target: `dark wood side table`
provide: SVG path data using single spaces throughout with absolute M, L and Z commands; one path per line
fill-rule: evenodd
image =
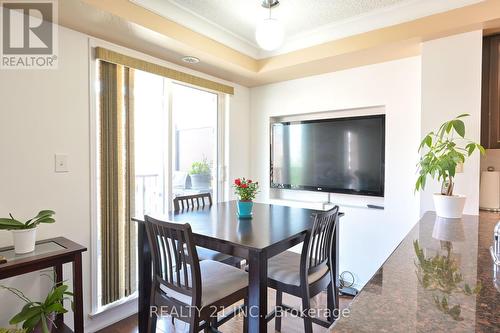
M 57 282 L 63 282 L 63 264 L 72 262 L 74 305 L 74 332 L 79 333 L 84 333 L 83 310 L 83 294 L 82 271 L 82 252 L 88 250 L 84 247 L 63 237 L 57 237 L 36 242 L 35 251 L 23 255 L 15 254 L 13 246 L 9 247 L 0 248 L 0 256 L 7 258 L 7 262 L 0 265 L 0 280 L 19 275 L 52 267 L 54 268 Z M 56 319 L 57 329 L 53 328 L 53 332 L 73 332 L 64 323 L 63 315 L 58 315 Z

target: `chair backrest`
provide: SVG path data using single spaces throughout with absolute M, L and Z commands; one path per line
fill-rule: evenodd
M 182 196 L 175 197 L 173 200 L 174 207 L 174 211 L 178 211 L 190 209 L 195 208 L 204 207 L 207 205 L 212 205 L 212 198 L 210 193 L 201 193 L 201 194 Z
M 178 224 L 157 220 L 149 216 L 145 216 L 145 224 L 153 261 L 153 286 L 159 292 L 161 284 L 174 294 L 179 293 L 186 297 L 174 297 L 178 302 L 180 298 L 190 298 L 191 304 L 187 305 L 200 306 L 201 302 L 201 278 L 199 261 L 194 242 L 190 224 Z
M 314 220 L 312 229 L 308 232 L 304 241 L 301 258 L 301 281 L 306 282 L 307 277 L 317 271 L 324 269 L 327 264 L 329 268 L 334 262 L 332 255 L 333 238 L 335 230 L 339 208 L 340 207 L 336 206 L 329 210 L 324 212 L 313 214 L 313 220 Z

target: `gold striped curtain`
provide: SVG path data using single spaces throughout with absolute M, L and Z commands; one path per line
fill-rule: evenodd
M 136 287 L 136 225 L 130 221 L 134 210 L 134 154 L 133 125 L 134 121 L 133 102 L 133 69 L 100 60 L 99 65 L 100 93 L 99 104 L 100 139 L 100 227 L 101 249 L 101 305 L 105 305 L 132 294 Z

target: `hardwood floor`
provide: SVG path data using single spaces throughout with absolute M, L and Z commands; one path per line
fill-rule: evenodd
M 138 333 L 137 322 L 137 314 L 121 321 L 98 332 L 99 333 Z M 188 332 L 189 326 L 177 320 L 174 327 L 170 320 L 165 319 L 158 321 L 157 333 L 181 333 Z M 289 316 L 282 317 L 282 328 L 281 332 L 286 333 L 299 333 L 303 332 L 303 323 L 302 319 Z M 243 317 L 237 317 L 232 319 L 220 327 L 219 330 L 226 333 L 237 333 L 242 332 L 243 324 Z M 313 299 L 313 303 L 317 309 L 326 309 L 326 294 L 322 293 Z M 299 308 L 300 304 L 300 299 L 286 294 L 285 293 L 283 299 L 285 304 Z M 269 288 L 268 295 L 268 302 L 270 310 L 275 304 L 275 291 Z M 340 310 L 347 308 L 352 299 L 351 297 L 340 297 Z M 317 325 L 312 325 L 315 333 L 326 332 L 329 330 Z M 274 319 L 268 323 L 268 332 L 274 332 Z

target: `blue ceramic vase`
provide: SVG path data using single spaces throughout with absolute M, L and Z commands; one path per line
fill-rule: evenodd
M 238 201 L 237 203 L 238 213 L 239 217 L 248 218 L 252 216 L 253 201 Z

